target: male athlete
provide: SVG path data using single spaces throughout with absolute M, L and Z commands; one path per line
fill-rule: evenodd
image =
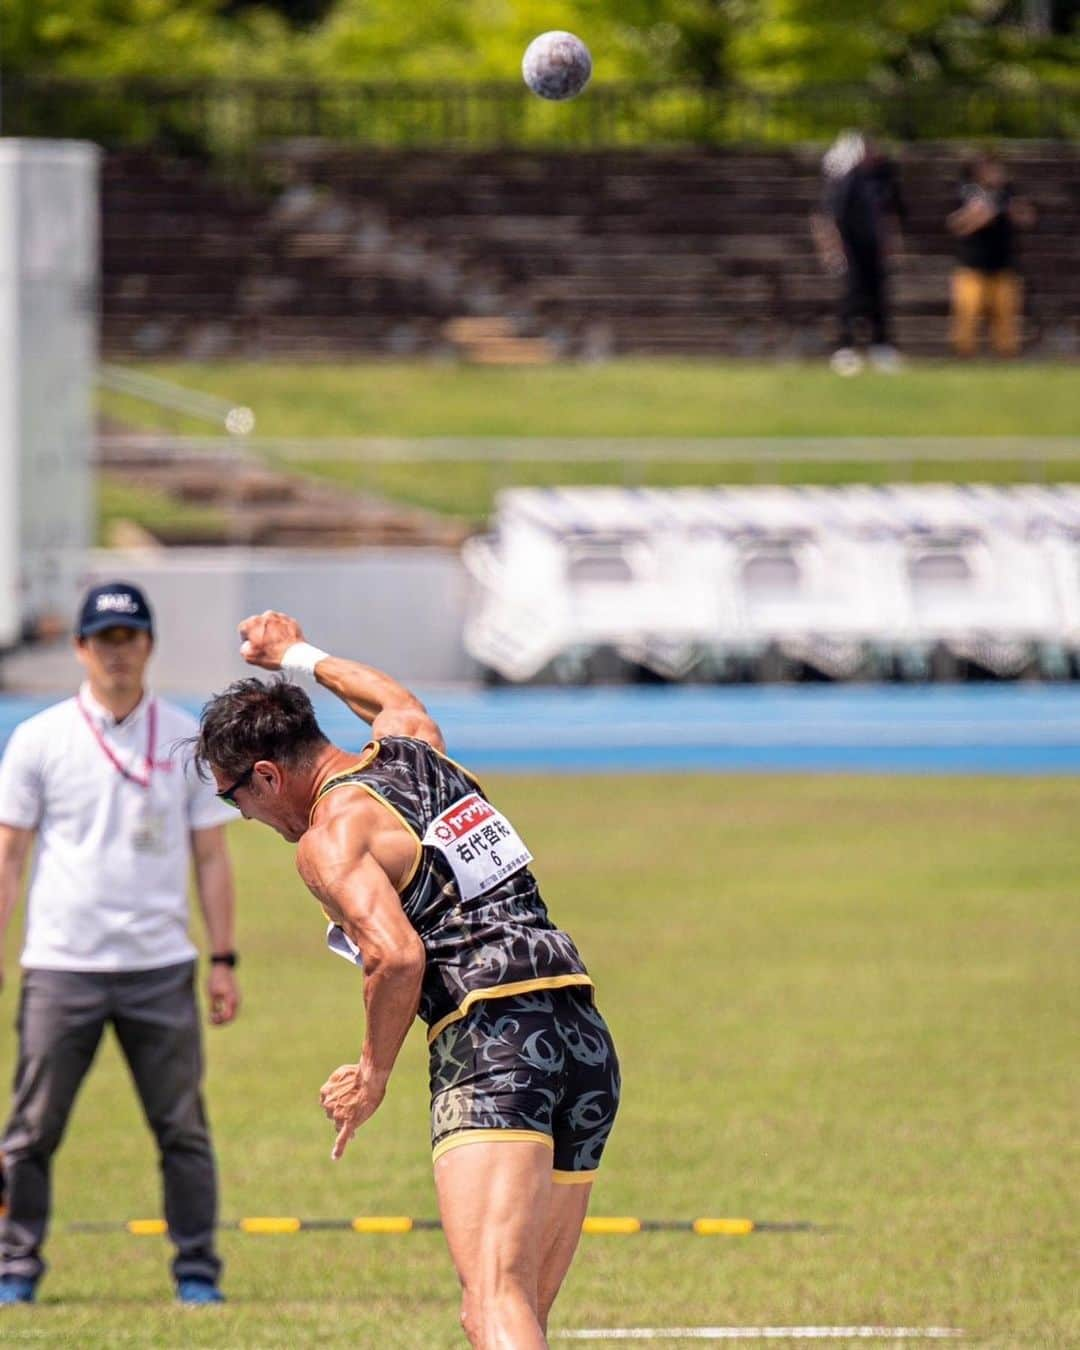
M 271 610 L 241 623 L 242 655 L 253 666 L 311 675 L 372 726 L 373 739 L 357 757 L 325 739 L 306 693 L 289 681 L 238 680 L 204 708 L 196 753 L 213 774 L 220 798 L 297 844 L 297 871 L 326 911 L 329 947 L 362 968 L 366 1026 L 359 1063 L 339 1067 L 321 1088 L 320 1101 L 338 1131 L 332 1156 L 340 1159 L 352 1135 L 380 1106 L 400 1046 L 417 1013 L 428 1026 L 434 1171 L 442 1223 L 463 1289 L 462 1324 L 477 1350 L 533 1350 L 544 1345 L 548 1314 L 575 1252 L 596 1170 L 618 1106 L 619 1068 L 611 1036 L 593 1001 L 592 982 L 570 937 L 552 924 L 528 864 L 532 857 L 509 820 L 492 805 L 469 772 L 445 757 L 442 733 L 416 697 L 386 674 L 311 647 L 293 618 Z

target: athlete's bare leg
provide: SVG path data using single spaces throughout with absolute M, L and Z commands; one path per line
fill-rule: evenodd
M 544 1234 L 538 1283 L 537 1313 L 541 1328 L 546 1335 L 549 1312 L 573 1259 L 579 1241 L 592 1187 L 591 1182 L 551 1183 L 547 1226 Z
M 487 1138 L 448 1150 L 435 1164 L 434 1173 L 443 1227 L 463 1291 L 461 1320 L 473 1350 L 544 1350 L 547 1344 L 538 1315 L 538 1288 L 551 1196 L 552 1148 L 539 1140 L 491 1140 Z

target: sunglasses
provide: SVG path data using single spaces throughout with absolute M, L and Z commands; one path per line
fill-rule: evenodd
M 235 799 L 235 792 L 248 784 L 253 775 L 255 768 L 254 764 L 229 787 L 216 793 L 217 798 L 237 810 L 241 809 L 239 804 Z

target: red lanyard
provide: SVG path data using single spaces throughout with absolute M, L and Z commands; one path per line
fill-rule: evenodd
M 76 699 L 79 710 L 102 752 L 121 776 L 144 789 L 150 789 L 156 746 L 156 735 L 157 715 L 156 700 L 150 703 L 147 716 L 148 728 L 148 738 L 146 756 L 146 773 L 144 777 L 137 774 L 119 760 L 101 733 L 92 717 L 83 704 L 80 694 Z

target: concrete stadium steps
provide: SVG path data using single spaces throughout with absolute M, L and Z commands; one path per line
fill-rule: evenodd
M 263 188 L 232 186 L 200 164 L 139 151 L 109 156 L 104 172 L 104 340 L 110 354 L 411 352 L 448 348 L 447 321 L 467 315 L 504 317 L 513 329 L 511 341 L 548 340 L 550 350 L 576 355 L 601 332 L 603 352 L 721 353 L 815 351 L 827 347 L 836 285 L 817 265 L 807 223 L 820 195 L 819 152 L 806 146 L 776 151 L 617 151 L 576 155 L 520 152 L 470 154 L 352 150 L 307 143 L 265 150 Z M 1074 234 L 1080 211 L 1080 163 L 1068 147 L 1019 144 L 1010 150 L 1017 180 L 1041 207 L 1040 227 L 1024 240 L 1029 341 L 1047 340 L 1054 355 L 1080 349 L 1080 256 Z M 943 218 L 955 204 L 962 157 L 953 147 L 917 146 L 903 153 L 901 169 L 911 217 L 892 285 L 898 335 L 912 355 L 945 351 L 951 246 Z
M 107 445 L 98 463 L 111 476 L 141 488 L 149 488 L 180 503 L 211 507 L 220 519 L 202 524 L 198 532 L 161 525 L 150 531 L 137 525 L 140 547 L 166 546 L 235 545 L 267 547 L 314 547 L 399 546 L 456 548 L 467 534 L 467 525 L 439 514 L 349 490 L 342 485 L 314 481 L 302 474 L 270 469 L 233 451 L 195 453 L 175 448 L 163 454 L 158 447 Z M 129 523 L 116 522 L 122 535 L 129 535 Z

